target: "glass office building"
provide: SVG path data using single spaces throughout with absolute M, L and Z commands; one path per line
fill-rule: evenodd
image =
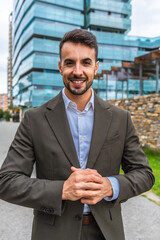
M 130 30 L 131 26 L 131 22 L 130 18 L 131 14 L 131 7 L 130 0 L 101 0 L 90 0 L 86 1 L 85 9 L 86 16 L 86 27 L 92 30 L 105 31 L 105 32 L 122 33 L 126 33 Z
M 100 62 L 99 73 L 103 70 L 110 70 L 112 66 L 117 66 L 121 67 L 122 61 L 133 61 L 135 57 L 145 54 L 147 52 L 160 46 L 160 38 L 153 38 L 153 39 L 127 36 L 127 34 L 131 27 L 131 5 L 130 0 L 72 0 L 68 1 L 62 0 L 14 0 L 13 23 L 13 99 L 14 106 L 35 107 L 41 105 L 58 94 L 63 87 L 63 82 L 58 70 L 59 50 L 59 41 L 66 32 L 76 28 L 83 28 L 91 31 L 96 35 L 99 47 L 99 53 L 98 58 Z M 98 93 L 101 98 L 115 98 L 115 83 L 113 75 L 108 81 L 109 86 L 106 94 L 105 81 L 100 81 L 94 80 L 93 89 L 99 89 Z M 139 85 L 131 80 L 129 86 L 130 96 L 137 93 Z M 119 93 L 121 88 L 121 82 L 118 83 Z M 120 93 L 117 97 L 121 97 Z

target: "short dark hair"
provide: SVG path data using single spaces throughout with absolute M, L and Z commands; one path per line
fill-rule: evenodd
M 97 61 L 98 53 L 98 46 L 96 38 L 92 33 L 86 30 L 82 29 L 74 29 L 74 30 L 67 32 L 63 37 L 60 42 L 59 48 L 59 52 L 60 58 L 61 60 L 61 50 L 65 42 L 80 43 L 85 45 L 93 49 L 95 49 L 95 58 Z

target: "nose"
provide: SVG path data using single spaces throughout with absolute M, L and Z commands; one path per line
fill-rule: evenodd
M 75 65 L 73 70 L 73 74 L 77 76 L 79 76 L 83 75 L 83 71 L 82 66 L 78 63 L 76 64 Z

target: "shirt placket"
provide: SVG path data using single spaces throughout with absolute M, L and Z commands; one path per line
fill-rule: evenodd
M 85 169 L 84 153 L 83 148 L 84 150 L 84 144 L 85 138 L 83 129 L 83 125 L 82 121 L 83 115 L 82 113 L 78 113 L 78 118 L 79 134 L 79 155 L 80 165 L 82 169 Z

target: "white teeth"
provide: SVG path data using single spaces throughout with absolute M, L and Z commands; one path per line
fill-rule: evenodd
M 73 82 L 78 84 L 84 81 L 75 81 Z

